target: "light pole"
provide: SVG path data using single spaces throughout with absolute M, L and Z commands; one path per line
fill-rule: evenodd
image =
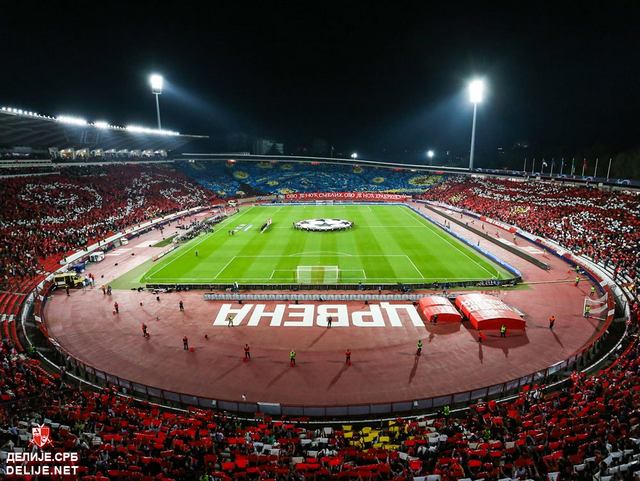
M 155 96 L 156 104 L 157 119 L 158 129 L 161 130 L 161 121 L 159 103 L 159 95 L 162 94 L 164 80 L 162 76 L 158 74 L 153 74 L 149 76 L 149 81 L 151 88 L 152 92 Z
M 474 162 L 475 132 L 476 128 L 477 105 L 483 101 L 485 86 L 483 79 L 475 79 L 470 82 L 468 86 L 469 96 L 470 101 L 473 105 L 473 116 L 472 125 L 471 142 L 469 162 L 469 170 L 473 172 Z
M 431 164 L 432 161 L 435 156 L 435 152 L 432 150 L 428 150 L 426 155 L 429 160 L 429 164 Z
M 358 154 L 354 152 L 354 153 L 351 154 L 351 158 L 353 159 L 357 159 L 358 158 Z

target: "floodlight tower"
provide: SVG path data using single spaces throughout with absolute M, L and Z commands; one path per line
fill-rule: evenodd
M 351 154 L 351 158 L 355 160 L 356 159 L 358 158 L 358 154 L 355 152 Z
M 152 92 L 155 96 L 156 104 L 157 119 L 158 129 L 161 130 L 161 121 L 159 103 L 159 95 L 162 94 L 164 80 L 162 75 L 157 74 L 153 74 L 149 76 L 149 81 L 151 88 Z
M 433 159 L 435 155 L 435 152 L 432 150 L 428 150 L 427 152 L 427 156 L 429 159 Z
M 483 101 L 485 88 L 484 80 L 480 79 L 474 79 L 468 84 L 469 97 L 470 101 L 473 105 L 473 116 L 472 125 L 471 142 L 469 162 L 469 170 L 473 172 L 474 162 L 475 132 L 476 128 L 477 105 Z

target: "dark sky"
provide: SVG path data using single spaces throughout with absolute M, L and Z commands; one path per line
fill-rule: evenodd
M 162 72 L 170 84 L 161 99 L 164 126 L 185 133 L 207 134 L 216 140 L 235 130 L 283 140 L 290 146 L 308 143 L 314 137 L 324 138 L 343 152 L 355 150 L 367 157 L 412 159 L 428 148 L 465 152 L 470 137 L 471 109 L 463 89 L 472 75 L 483 75 L 489 83 L 490 94 L 478 113 L 478 142 L 481 158 L 523 139 L 543 153 L 580 151 L 598 144 L 614 152 L 640 146 L 640 2 L 489 2 L 459 3 L 345 2 L 210 2 L 203 4 L 184 2 L 8 2 L 0 15 L 0 104 L 51 114 L 79 114 L 90 120 L 105 119 L 117 124 L 138 123 L 152 126 L 155 120 L 154 102 L 146 81 L 151 71 Z

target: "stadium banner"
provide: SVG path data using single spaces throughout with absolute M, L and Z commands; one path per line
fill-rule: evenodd
M 313 193 L 292 193 L 284 195 L 286 200 L 344 200 L 385 201 L 408 201 L 411 197 L 407 195 L 374 192 L 317 192 Z

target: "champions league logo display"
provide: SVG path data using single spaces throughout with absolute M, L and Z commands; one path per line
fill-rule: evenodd
M 334 231 L 345 230 L 353 227 L 353 223 L 351 221 L 340 219 L 307 219 L 295 223 L 294 226 L 297 229 L 309 231 Z

